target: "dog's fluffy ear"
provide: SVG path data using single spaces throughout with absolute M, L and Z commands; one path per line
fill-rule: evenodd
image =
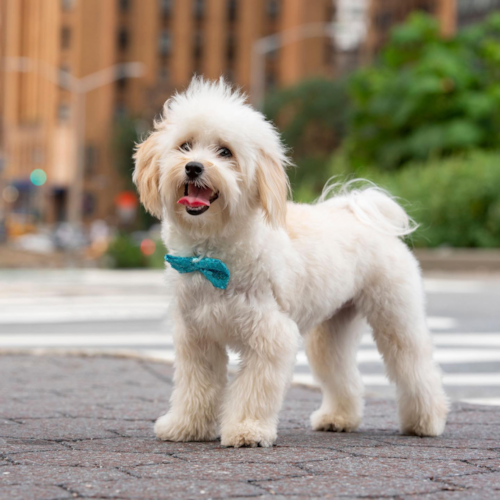
M 158 218 L 161 218 L 162 210 L 159 189 L 159 164 L 158 166 L 159 155 L 156 142 L 157 136 L 157 132 L 153 132 L 147 139 L 137 146 L 134 156 L 135 163 L 135 167 L 133 175 L 133 181 L 136 185 L 140 196 L 140 200 L 147 211 Z
M 287 198 L 290 191 L 290 183 L 283 164 L 281 160 L 273 158 L 264 152 L 261 153 L 256 172 L 259 198 L 264 211 L 266 221 L 274 227 L 284 227 L 286 222 Z

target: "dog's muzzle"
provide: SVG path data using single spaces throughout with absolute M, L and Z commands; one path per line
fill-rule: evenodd
M 203 171 L 203 166 L 196 162 L 191 162 L 186 165 L 186 172 L 188 176 L 188 180 L 184 185 L 184 195 L 179 199 L 177 203 L 185 206 L 188 214 L 196 216 L 202 214 L 208 210 L 213 202 L 217 200 L 219 196 L 219 192 L 198 182 L 198 177 Z M 200 173 L 196 173 L 199 167 L 197 166 L 201 166 L 201 170 Z M 194 176 L 195 180 L 189 178 L 189 175 Z M 188 175 L 188 165 L 190 169 Z

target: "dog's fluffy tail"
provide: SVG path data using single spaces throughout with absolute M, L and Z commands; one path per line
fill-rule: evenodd
M 388 192 L 378 187 L 369 181 L 362 179 L 356 179 L 343 183 L 334 183 L 331 179 L 325 186 L 322 194 L 317 201 L 317 203 L 325 202 L 337 207 L 348 207 L 360 221 L 372 227 L 385 234 L 401 237 L 411 234 L 418 226 Z

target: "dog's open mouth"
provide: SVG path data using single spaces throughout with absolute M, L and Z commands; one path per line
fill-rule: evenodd
M 188 214 L 193 215 L 199 215 L 207 211 L 213 202 L 218 199 L 219 195 L 218 191 L 213 190 L 208 187 L 199 186 L 192 182 L 187 182 L 184 187 L 184 196 L 179 199 L 177 203 L 185 206 Z

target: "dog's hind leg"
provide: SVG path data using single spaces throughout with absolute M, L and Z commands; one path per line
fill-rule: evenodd
M 448 402 L 442 386 L 440 369 L 432 357 L 432 344 L 426 321 L 422 282 L 415 259 L 409 252 L 395 256 L 390 266 L 385 266 L 384 272 L 366 289 L 360 302 L 364 304 L 369 322 L 373 328 L 374 339 L 385 363 L 388 378 L 396 383 L 401 432 L 423 436 L 438 436 L 444 431 L 448 409 Z
M 365 323 L 358 315 L 354 306 L 348 306 L 341 310 L 332 318 L 320 325 L 306 336 L 306 351 L 311 368 L 322 389 L 323 399 L 321 407 L 311 415 L 312 429 L 320 431 L 342 431 L 349 432 L 355 430 L 360 424 L 363 411 L 363 386 L 356 362 L 356 354 Z

